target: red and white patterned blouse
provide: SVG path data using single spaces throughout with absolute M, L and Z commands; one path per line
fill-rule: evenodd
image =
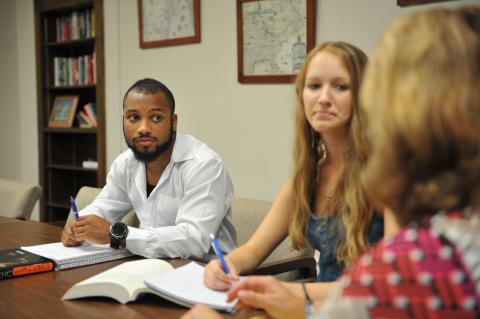
M 467 209 L 463 212 L 440 213 L 421 225 L 413 224 L 403 228 L 392 240 L 383 240 L 360 258 L 340 279 L 340 292 L 337 302 L 327 301 L 324 305 L 326 309 L 322 310 L 319 318 L 339 318 L 333 310 L 344 315 L 350 314 L 357 318 L 363 318 L 368 313 L 369 318 L 380 318 L 451 319 L 480 319 L 480 214 Z M 363 311 L 358 311 L 361 304 Z

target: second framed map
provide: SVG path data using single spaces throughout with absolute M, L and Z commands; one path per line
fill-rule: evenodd
M 313 48 L 315 41 L 315 0 L 237 0 L 237 41 L 238 63 L 238 82 L 243 83 L 286 83 L 293 82 L 304 61 L 307 52 Z
M 200 28 L 200 0 L 138 0 L 139 33 L 140 45 L 141 48 L 150 48 L 193 43 L 197 43 L 201 41 Z

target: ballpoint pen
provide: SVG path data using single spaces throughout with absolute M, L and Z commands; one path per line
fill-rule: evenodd
M 210 236 L 212 243 L 211 243 L 213 248 L 221 263 L 226 274 L 231 274 L 229 269 L 224 258 L 222 253 L 219 247 L 214 235 L 211 232 Z
M 78 211 L 76 206 L 75 199 L 71 196 L 70 195 L 71 206 L 73 213 L 73 215 L 76 221 L 79 218 Z

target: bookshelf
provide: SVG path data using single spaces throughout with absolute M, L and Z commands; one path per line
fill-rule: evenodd
M 102 187 L 105 182 L 105 91 L 104 58 L 103 0 L 34 0 L 36 54 L 38 125 L 39 163 L 39 177 L 43 192 L 40 202 L 40 221 L 63 225 L 70 209 L 69 197 L 76 194 L 82 186 Z M 52 127 L 49 123 L 54 103 L 58 96 L 79 96 L 71 127 Z M 79 114 L 89 102 L 94 106 L 97 127 L 89 126 Z M 88 160 L 98 162 L 98 168 L 85 168 L 83 162 Z M 63 120 L 61 112 L 59 112 L 60 120 Z

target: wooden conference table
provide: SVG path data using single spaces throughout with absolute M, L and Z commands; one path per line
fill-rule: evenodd
M 128 260 L 137 259 L 141 257 L 132 257 L 124 260 L 115 261 L 66 270 L 33 274 L 6 280 L 0 280 L 0 318 L 103 318 L 107 319 L 118 318 L 178 318 L 188 310 L 151 294 L 142 296 L 134 302 L 124 305 L 108 298 L 88 298 L 62 302 L 61 298 L 66 291 L 76 283 Z M 0 216 L 0 250 L 23 246 L 34 245 L 59 241 L 62 228 L 34 221 L 21 221 Z M 251 318 L 257 316 L 268 318 L 264 311 L 243 310 L 233 314 L 226 314 L 226 318 Z M 172 259 L 168 260 L 174 266 L 179 266 L 189 261 L 179 259 Z

